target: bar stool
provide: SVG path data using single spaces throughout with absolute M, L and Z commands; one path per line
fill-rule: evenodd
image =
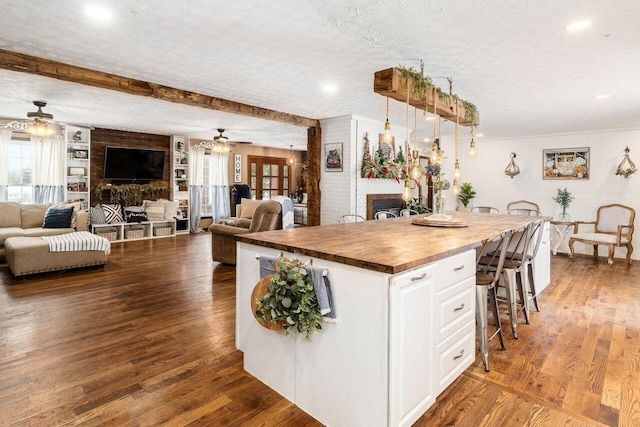
M 534 224 L 536 222 L 529 222 L 514 233 L 508 248 L 502 270 L 502 275 L 505 283 L 504 288 L 509 311 L 509 316 L 514 338 L 518 339 L 518 331 L 517 316 L 520 311 L 524 312 L 526 325 L 530 323 L 528 301 L 528 285 L 527 275 L 523 274 L 525 265 L 524 260 L 527 254 Z M 519 311 L 517 307 L 518 302 L 522 306 Z
M 527 254 L 524 259 L 524 265 L 525 273 L 528 279 L 529 292 L 528 301 L 533 301 L 536 311 L 540 312 L 537 296 L 533 271 L 533 260 L 535 259 L 540 246 L 544 230 L 545 220 L 541 219 L 534 224 L 532 234 L 533 249 L 530 254 Z
M 514 338 L 518 339 L 518 331 L 517 316 L 520 311 L 524 311 L 526 324 L 529 324 L 528 292 L 527 279 L 526 274 L 522 274 L 525 265 L 523 261 L 528 250 L 534 222 L 529 222 L 512 234 L 508 248 L 506 250 L 504 262 L 502 268 L 501 277 L 503 280 L 498 282 L 495 286 L 504 288 L 506 298 L 500 300 L 506 301 L 508 308 L 510 321 Z M 479 260 L 482 265 L 486 265 L 493 269 L 497 268 L 495 257 L 498 251 L 489 253 L 484 258 Z M 517 310 L 517 304 L 521 304 L 521 310 Z
M 506 349 L 504 342 L 497 302 L 496 285 L 499 280 L 512 232 L 508 230 L 498 234 L 486 241 L 477 256 L 476 273 L 476 323 L 481 354 L 485 370 L 489 372 L 489 341 L 497 335 L 500 341 L 502 349 Z M 491 336 L 488 336 L 488 302 L 490 305 L 496 330 Z M 488 254 L 489 251 L 493 251 L 493 255 Z M 480 262 L 482 259 L 484 263 Z

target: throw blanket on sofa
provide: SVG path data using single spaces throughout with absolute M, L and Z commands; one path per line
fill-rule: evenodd
M 51 252 L 84 251 L 103 251 L 107 256 L 110 252 L 110 241 L 103 237 L 98 236 L 87 231 L 80 231 L 82 232 L 77 232 L 51 236 L 42 236 L 42 239 L 48 241 L 50 253 Z
M 279 202 L 282 206 L 282 228 L 286 230 L 287 229 L 294 229 L 294 208 L 292 200 L 290 198 L 283 196 L 273 196 L 271 199 Z

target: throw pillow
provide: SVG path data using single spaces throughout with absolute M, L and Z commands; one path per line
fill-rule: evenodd
M 257 207 L 261 204 L 263 200 L 241 199 L 241 207 L 240 218 L 244 218 L 251 219 Z
M 105 215 L 106 223 L 113 224 L 113 223 L 124 222 L 122 211 L 122 208 L 120 204 L 102 204 L 102 208 Z
M 105 224 L 106 222 L 105 212 L 100 204 L 99 204 L 89 210 L 91 211 L 90 212 L 91 224 Z
M 59 209 L 67 208 L 72 206 L 73 208 L 73 212 L 71 222 L 71 228 L 76 228 L 77 226 L 77 213 L 81 210 L 82 202 L 63 202 L 55 204 L 54 204 L 50 206 L 50 208 Z
M 160 201 L 165 202 L 165 208 L 164 219 L 167 220 L 171 220 L 175 218 L 178 210 L 178 202 L 176 201 L 172 201 L 164 199 L 158 199 L 159 203 Z
M 127 208 L 126 210 L 125 208 L 125 219 L 127 223 L 136 223 L 148 220 L 146 212 L 138 212 L 132 211 Z
M 144 210 L 146 213 L 149 220 L 165 220 L 166 201 L 146 201 L 144 205 Z
M 144 212 L 144 207 L 142 206 L 129 206 L 125 208 L 125 211 L 134 212 Z
M 74 209 L 73 206 L 68 206 L 70 207 L 59 209 L 53 208 L 49 208 L 45 214 L 43 228 L 71 228 L 71 218 L 72 218 Z

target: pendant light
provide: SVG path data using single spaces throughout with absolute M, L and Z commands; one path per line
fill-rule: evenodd
M 410 187 L 409 172 L 409 163 L 410 159 L 409 142 L 409 98 L 410 88 L 408 84 L 407 91 L 406 114 L 406 139 L 405 144 L 407 155 L 405 172 L 404 187 L 402 198 L 404 202 L 409 202 L 412 200 L 412 196 Z
M 391 129 L 389 119 L 389 97 L 387 97 L 386 100 L 386 121 L 384 127 L 383 141 L 387 143 L 391 143 L 393 140 L 393 136 L 391 132 Z
M 474 132 L 474 127 L 472 123 L 471 130 L 471 138 L 469 151 L 469 155 L 471 158 L 475 157 L 475 151 Z
M 296 161 L 294 156 L 293 153 L 292 145 L 290 145 L 290 151 L 289 156 L 287 160 L 287 164 L 291 167 L 293 167 Z
M 456 99 L 456 112 L 455 135 L 455 158 L 454 171 L 453 190 L 455 195 L 459 194 L 458 180 L 460 177 L 459 152 L 459 111 L 458 107 L 459 105 L 459 101 L 460 100 Z
M 438 136 L 436 132 L 436 126 L 440 127 L 440 118 L 436 114 L 436 102 L 437 92 L 434 86 L 433 91 L 433 103 L 434 101 L 433 110 L 434 119 L 433 136 L 432 150 L 431 157 L 431 163 L 440 163 L 440 155 L 439 140 Z
M 414 138 L 414 149 L 412 153 L 413 165 L 411 171 L 411 178 L 416 181 L 420 179 L 422 174 L 419 167 L 419 162 L 418 139 L 417 116 L 417 108 L 414 108 L 414 128 L 415 126 L 414 133 L 415 131 Z

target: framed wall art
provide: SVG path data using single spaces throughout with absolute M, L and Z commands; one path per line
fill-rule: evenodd
M 551 180 L 558 179 L 589 179 L 590 173 L 590 151 L 588 147 L 580 148 L 543 149 L 543 179 L 547 179 Z
M 341 172 L 343 169 L 343 143 L 329 143 L 325 145 L 325 171 L 332 172 Z

